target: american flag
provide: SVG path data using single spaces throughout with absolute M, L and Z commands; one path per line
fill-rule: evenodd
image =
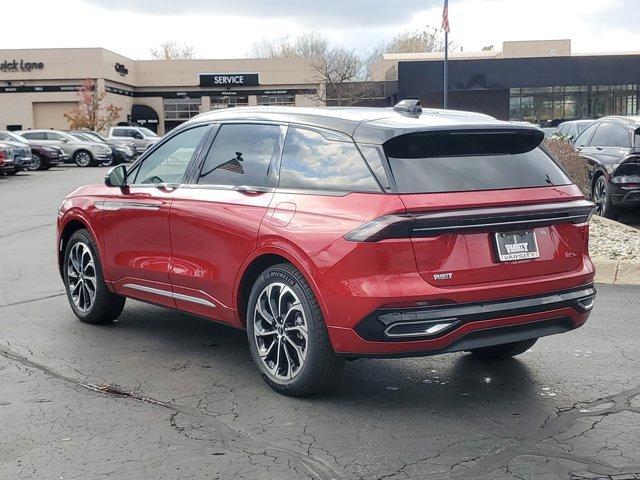
M 446 33 L 450 33 L 450 28 L 448 12 L 448 0 L 444 0 L 444 6 L 442 20 L 442 28 Z

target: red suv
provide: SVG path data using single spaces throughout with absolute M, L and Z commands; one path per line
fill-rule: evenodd
M 63 200 L 58 217 L 58 258 L 72 310 L 86 323 L 112 322 L 122 311 L 127 297 L 200 315 L 247 331 L 251 354 L 264 379 L 275 390 L 290 395 L 304 395 L 324 389 L 332 382 L 346 359 L 366 357 L 401 357 L 465 351 L 487 358 L 504 358 L 525 352 L 539 337 L 574 330 L 587 320 L 595 298 L 594 268 L 588 256 L 588 224 L 593 208 L 541 144 L 544 134 L 536 128 L 502 122 L 484 115 L 450 111 L 422 111 L 418 102 L 404 101 L 392 109 L 358 108 L 239 108 L 201 114 L 164 137 L 129 168 L 121 165 L 111 169 L 103 185 L 81 187 Z

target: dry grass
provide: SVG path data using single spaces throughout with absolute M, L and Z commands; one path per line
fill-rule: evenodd
M 584 161 L 580 157 L 573 148 L 573 147 L 566 142 L 554 139 L 545 139 L 545 144 L 556 157 L 572 180 L 585 194 L 586 192 L 586 173 Z

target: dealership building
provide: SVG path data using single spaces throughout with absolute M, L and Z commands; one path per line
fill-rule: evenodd
M 573 54 L 570 40 L 504 42 L 502 50 L 489 49 L 479 52 L 453 52 L 449 64 L 449 108 L 483 112 L 501 119 L 537 123 L 543 126 L 554 125 L 563 120 L 582 118 L 596 118 L 606 115 L 634 115 L 638 113 L 638 100 L 640 80 L 640 52 L 595 54 Z M 443 102 L 443 53 L 428 54 L 388 54 L 373 67 L 373 80 L 397 78 L 398 98 L 418 97 L 425 105 L 441 107 Z
M 63 113 L 69 112 L 78 100 L 78 90 L 84 79 L 95 79 L 97 88 L 105 93 L 105 103 L 122 107 L 119 122 L 140 124 L 162 134 L 199 113 L 214 109 L 246 105 L 280 105 L 299 106 L 334 105 L 341 103 L 389 106 L 404 98 L 420 98 L 424 106 L 441 107 L 443 95 L 443 53 L 386 54 L 372 66 L 371 81 L 350 84 L 350 88 L 337 89 L 318 82 L 312 59 L 133 60 L 102 48 L 81 49 L 46 49 L 0 50 L 0 129 L 69 128 Z M 568 119 L 637 114 L 640 79 L 640 52 L 628 53 L 578 55 L 573 53 L 570 39 L 545 41 L 504 42 L 501 49 L 489 49 L 479 52 L 451 52 L 449 66 L 449 107 L 487 113 L 501 119 L 528 121 L 547 126 Z M 348 97 L 342 103 L 333 96 L 338 90 Z
M 122 110 L 120 122 L 135 122 L 162 134 L 199 113 L 213 109 L 244 105 L 272 105 L 313 106 L 323 104 L 323 87 L 312 80 L 315 76 L 311 60 L 289 59 L 183 60 L 170 61 L 152 60 L 136 61 L 102 48 L 52 49 L 0 50 L 0 129 L 20 129 L 43 128 L 65 129 L 69 127 L 63 115 L 71 110 L 78 99 L 77 91 L 83 80 L 89 78 L 95 80 L 98 90 L 106 92 L 105 103 L 119 106 Z

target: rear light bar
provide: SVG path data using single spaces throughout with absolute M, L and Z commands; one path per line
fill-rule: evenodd
M 375 242 L 386 239 L 419 237 L 432 237 L 448 233 L 509 231 L 527 229 L 565 223 L 579 224 L 588 222 L 593 214 L 595 204 L 585 199 L 565 202 L 545 204 L 451 210 L 419 214 L 390 214 L 375 219 L 353 230 L 344 237 L 347 241 L 364 242 Z

